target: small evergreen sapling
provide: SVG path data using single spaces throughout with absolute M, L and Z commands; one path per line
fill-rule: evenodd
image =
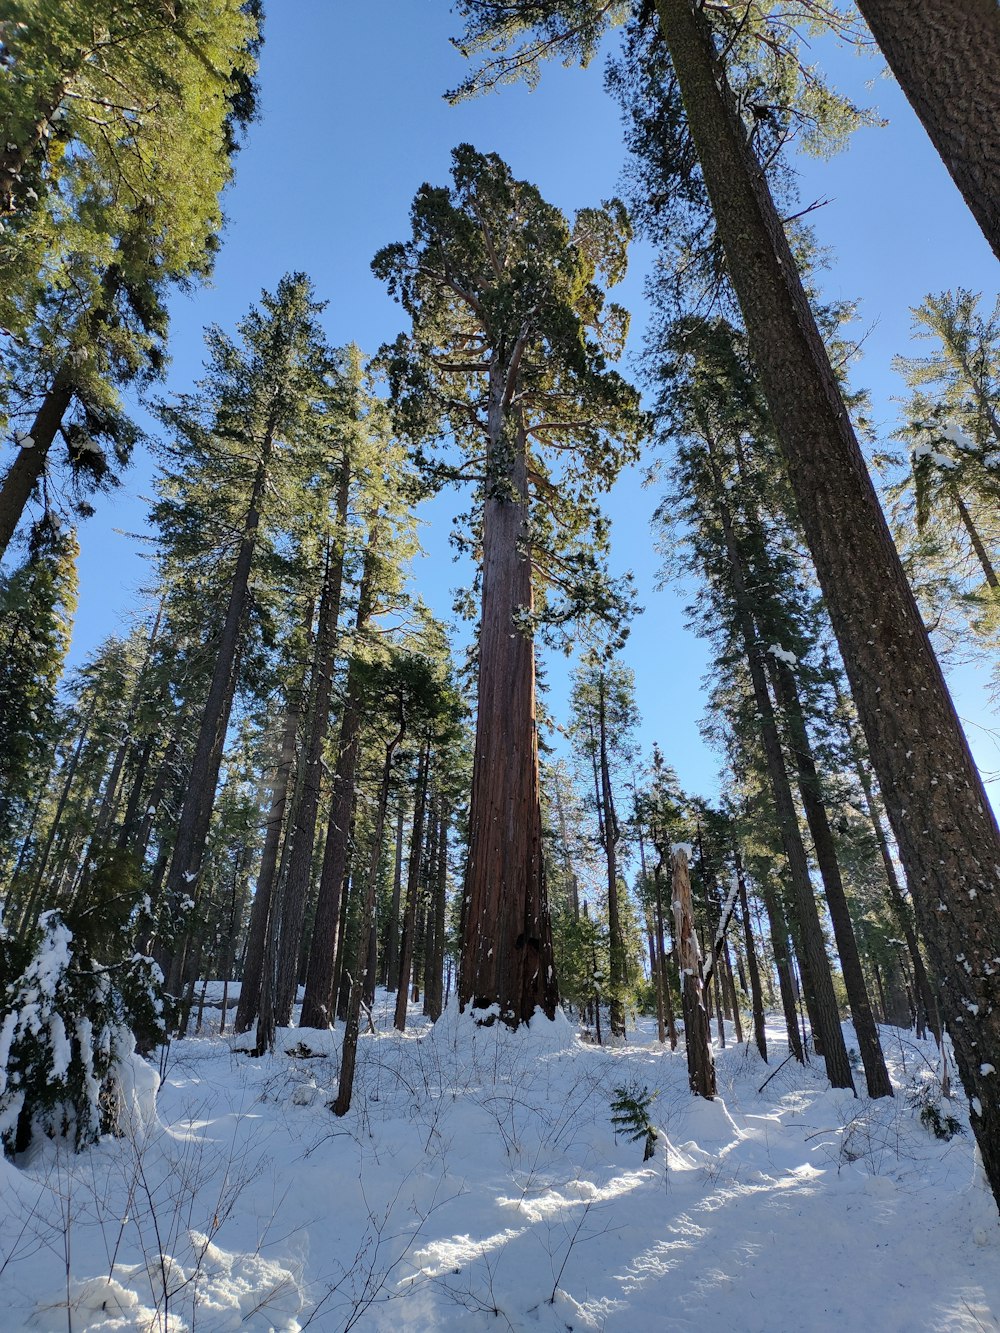
M 76 937 L 58 911 L 47 911 L 40 917 L 37 944 L 22 971 L 17 969 L 24 952 L 7 935 L 0 935 L 0 958 L 3 974 L 10 977 L 0 997 L 0 1144 L 7 1155 L 25 1150 L 37 1134 L 69 1139 L 78 1150 L 117 1128 L 117 1078 L 135 1049 L 134 1026 L 163 1033 L 158 970 L 152 960 L 136 954 L 116 964 L 102 965 L 93 956 L 83 932 Z
M 611 1119 L 616 1131 L 627 1135 L 631 1142 L 644 1141 L 644 1163 L 654 1156 L 658 1132 L 649 1117 L 649 1109 L 658 1094 L 649 1092 L 649 1087 L 636 1085 L 614 1088 L 615 1099 L 611 1104 Z

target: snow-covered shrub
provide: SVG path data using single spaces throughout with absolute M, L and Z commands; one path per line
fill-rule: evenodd
M 69 1139 L 78 1150 L 118 1126 L 118 1070 L 131 1060 L 135 1045 L 132 1026 L 159 1026 L 159 972 L 152 960 L 136 955 L 108 965 L 97 962 L 82 937 L 77 939 L 59 911 L 47 911 L 39 918 L 37 943 L 24 969 L 5 984 L 0 1000 L 0 1142 L 6 1154 L 23 1151 L 37 1134 Z M 6 974 L 16 953 L 9 940 L 0 940 Z
M 908 1095 L 909 1102 L 918 1112 L 919 1118 L 924 1127 L 938 1139 L 949 1141 L 957 1135 L 965 1134 L 965 1130 L 960 1121 L 943 1107 L 939 1087 L 924 1079 L 911 1089 Z

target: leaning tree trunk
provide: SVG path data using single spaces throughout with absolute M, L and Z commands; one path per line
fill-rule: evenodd
M 1000 255 L 1000 12 L 994 0 L 856 0 L 859 8 L 901 87 L 998 259 Z
M 52 386 L 39 407 L 28 433 L 32 443 L 27 447 L 21 447 L 0 484 L 0 558 L 5 553 L 35 486 L 44 474 L 49 450 L 54 442 L 73 396 L 73 390 L 67 369 L 63 368 L 57 374 Z
M 48 454 L 60 430 L 65 415 L 73 399 L 75 391 L 72 361 L 68 356 L 60 366 L 38 408 L 28 434 L 32 442 L 28 448 L 22 447 L 0 483 L 0 559 L 4 555 L 35 487 L 44 476 Z M 107 323 L 122 282 L 122 274 L 117 265 L 111 264 L 103 275 L 99 303 L 82 316 L 82 346 L 89 347 L 96 339 L 101 326 Z
M 1000 936 L 1000 832 L 885 520 L 762 169 L 754 157 L 703 13 L 693 0 L 656 0 L 661 27 L 669 48 L 753 354 L 787 465 L 798 507 L 915 904 L 919 927 L 930 951 L 961 1078 L 972 1107 L 972 1124 L 994 1195 L 1000 1198 L 1000 1102 L 993 1070 L 1000 1066 L 1000 971 L 993 962 Z
M 893 1095 L 866 984 L 859 950 L 817 769 L 803 716 L 796 681 L 789 665 L 771 653 L 770 667 L 777 697 L 784 711 L 802 801 L 824 887 L 849 1003 L 865 1072 L 868 1095 L 873 1098 Z
M 702 964 L 693 917 L 693 904 L 686 852 L 680 848 L 672 853 L 675 937 L 678 954 L 689 1082 L 692 1092 L 711 1100 L 716 1094 L 715 1066 L 712 1054 L 709 1017 L 703 1001 Z
M 552 1019 L 558 1002 L 544 872 L 535 707 L 534 643 L 524 622 L 533 605 L 528 520 L 527 444 L 523 428 L 504 421 L 500 386 L 491 382 L 489 476 L 484 504 L 482 543 L 482 608 L 479 649 L 478 698 L 465 889 L 469 901 L 459 981 L 461 1006 L 483 1011 L 497 1006 L 501 1020 L 513 1027 L 531 1019 L 537 1007 Z

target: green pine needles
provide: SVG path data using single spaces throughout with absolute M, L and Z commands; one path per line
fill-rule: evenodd
M 646 1085 L 633 1084 L 628 1087 L 614 1088 L 615 1099 L 611 1104 L 611 1120 L 616 1132 L 625 1134 L 632 1143 L 644 1140 L 643 1162 L 647 1161 L 654 1156 L 658 1131 L 649 1118 L 649 1110 L 659 1093 L 651 1093 Z

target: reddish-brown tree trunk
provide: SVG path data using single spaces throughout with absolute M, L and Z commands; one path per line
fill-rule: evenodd
M 490 472 L 484 503 L 482 554 L 483 585 L 479 651 L 478 696 L 465 892 L 469 902 L 459 982 L 460 1004 L 478 1010 L 497 1009 L 500 1019 L 512 1027 L 531 1019 L 536 1009 L 554 1018 L 557 995 L 544 873 L 536 727 L 534 650 L 530 629 L 524 621 L 532 612 L 532 569 L 529 549 L 527 460 L 525 432 L 502 423 L 498 388 L 492 388 Z

